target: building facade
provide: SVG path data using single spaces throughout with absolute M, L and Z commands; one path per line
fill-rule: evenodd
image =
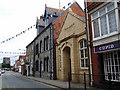
M 33 41 L 28 45 L 26 47 L 26 57 L 27 67 L 26 65 L 27 71 L 27 75 L 30 76 L 28 75 L 32 76 L 31 75 L 33 76 L 33 63 L 34 49 L 34 45 Z
M 26 64 L 26 56 L 25 55 L 21 55 L 20 57 L 19 55 L 19 59 L 21 63 L 21 74 L 23 75 L 27 75 Z
M 10 64 L 10 57 L 3 57 L 3 63 L 6 64 Z
M 57 73 L 57 78 L 61 80 L 66 80 L 64 81 L 68 80 L 68 74 L 69 72 L 71 76 L 71 80 L 74 82 L 79 82 L 80 80 L 82 84 L 83 82 L 83 76 L 79 77 L 78 75 L 72 75 L 75 74 L 84 74 L 84 71 L 87 75 L 89 73 L 88 70 L 89 69 L 88 66 L 88 60 L 87 49 L 86 40 L 85 23 L 85 18 L 84 16 L 80 16 L 76 14 L 71 11 L 70 10 L 67 14 L 67 15 L 61 29 L 60 34 L 59 32 L 59 37 L 57 38 L 56 51 L 56 57 Z
M 34 40 L 34 58 L 33 56 L 34 60 L 34 68 L 35 70 L 34 75 L 37 77 L 45 78 L 50 79 L 55 79 L 56 75 L 54 68 L 55 70 L 55 66 L 53 56 L 54 56 L 53 53 L 53 26 L 52 21 L 56 19 L 58 16 L 59 15 L 60 15 L 59 9 L 48 7 L 45 5 L 45 12 L 42 19 L 44 22 L 44 30 L 43 28 L 39 28 L 37 27 L 41 27 L 41 22 L 38 22 L 40 20 L 37 20 L 37 25 L 36 26 L 38 32 L 39 30 L 39 33 L 35 39 Z
M 104 86 L 108 83 L 110 79 L 114 85 L 119 85 L 120 83 L 120 2 L 90 2 L 92 3 L 87 3 L 87 12 L 92 16 L 88 16 L 89 18 L 88 24 L 89 26 L 89 30 L 88 30 L 91 37 L 90 36 L 91 46 L 91 55 L 92 59 L 93 73 L 94 74 L 100 75 L 96 77 L 94 75 L 93 78 L 93 83 L 94 85 L 98 85 L 102 84 L 102 86 Z

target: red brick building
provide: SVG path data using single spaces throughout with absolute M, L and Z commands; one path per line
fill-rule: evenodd
M 120 50 L 119 52 L 120 46 L 120 41 L 119 34 L 120 16 L 120 3 L 118 2 L 87 2 L 86 6 L 87 10 L 87 17 L 88 33 L 90 46 L 91 60 L 92 67 L 93 81 L 93 85 L 94 85 L 106 88 L 107 87 L 109 87 L 112 85 L 114 88 L 118 87 L 120 83 L 120 63 Z M 111 85 L 110 84 L 109 86 L 109 81 L 111 81 Z

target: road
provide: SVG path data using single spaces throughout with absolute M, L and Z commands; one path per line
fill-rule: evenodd
M 21 76 L 18 76 L 13 73 L 16 73 L 11 71 L 7 71 L 1 76 L 0 77 L 0 85 L 3 85 L 1 86 L 0 87 L 1 88 L 3 89 L 1 90 L 9 90 L 10 89 L 11 90 L 12 87 L 12 90 L 15 89 L 15 90 L 18 89 L 20 90 L 21 88 L 22 90 L 25 89 L 26 90 L 27 89 L 31 89 L 32 87 L 33 90 L 36 89 L 43 89 L 47 88 L 45 89 L 52 88 L 55 90 L 59 90 L 57 88 L 52 86 L 48 85 L 35 81 L 31 80 Z

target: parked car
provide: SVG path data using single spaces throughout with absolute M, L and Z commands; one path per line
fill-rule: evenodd
M 2 73 L 1 70 L 0 68 L 0 70 L 0 77 Z
M 2 68 L 1 73 L 5 73 L 5 70 L 3 69 Z

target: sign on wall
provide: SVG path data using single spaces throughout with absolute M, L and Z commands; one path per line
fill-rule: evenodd
M 116 49 L 120 48 L 120 41 L 116 41 L 118 42 L 113 42 L 108 44 L 97 46 L 96 45 L 94 49 L 95 53 L 103 52 L 104 51 Z

